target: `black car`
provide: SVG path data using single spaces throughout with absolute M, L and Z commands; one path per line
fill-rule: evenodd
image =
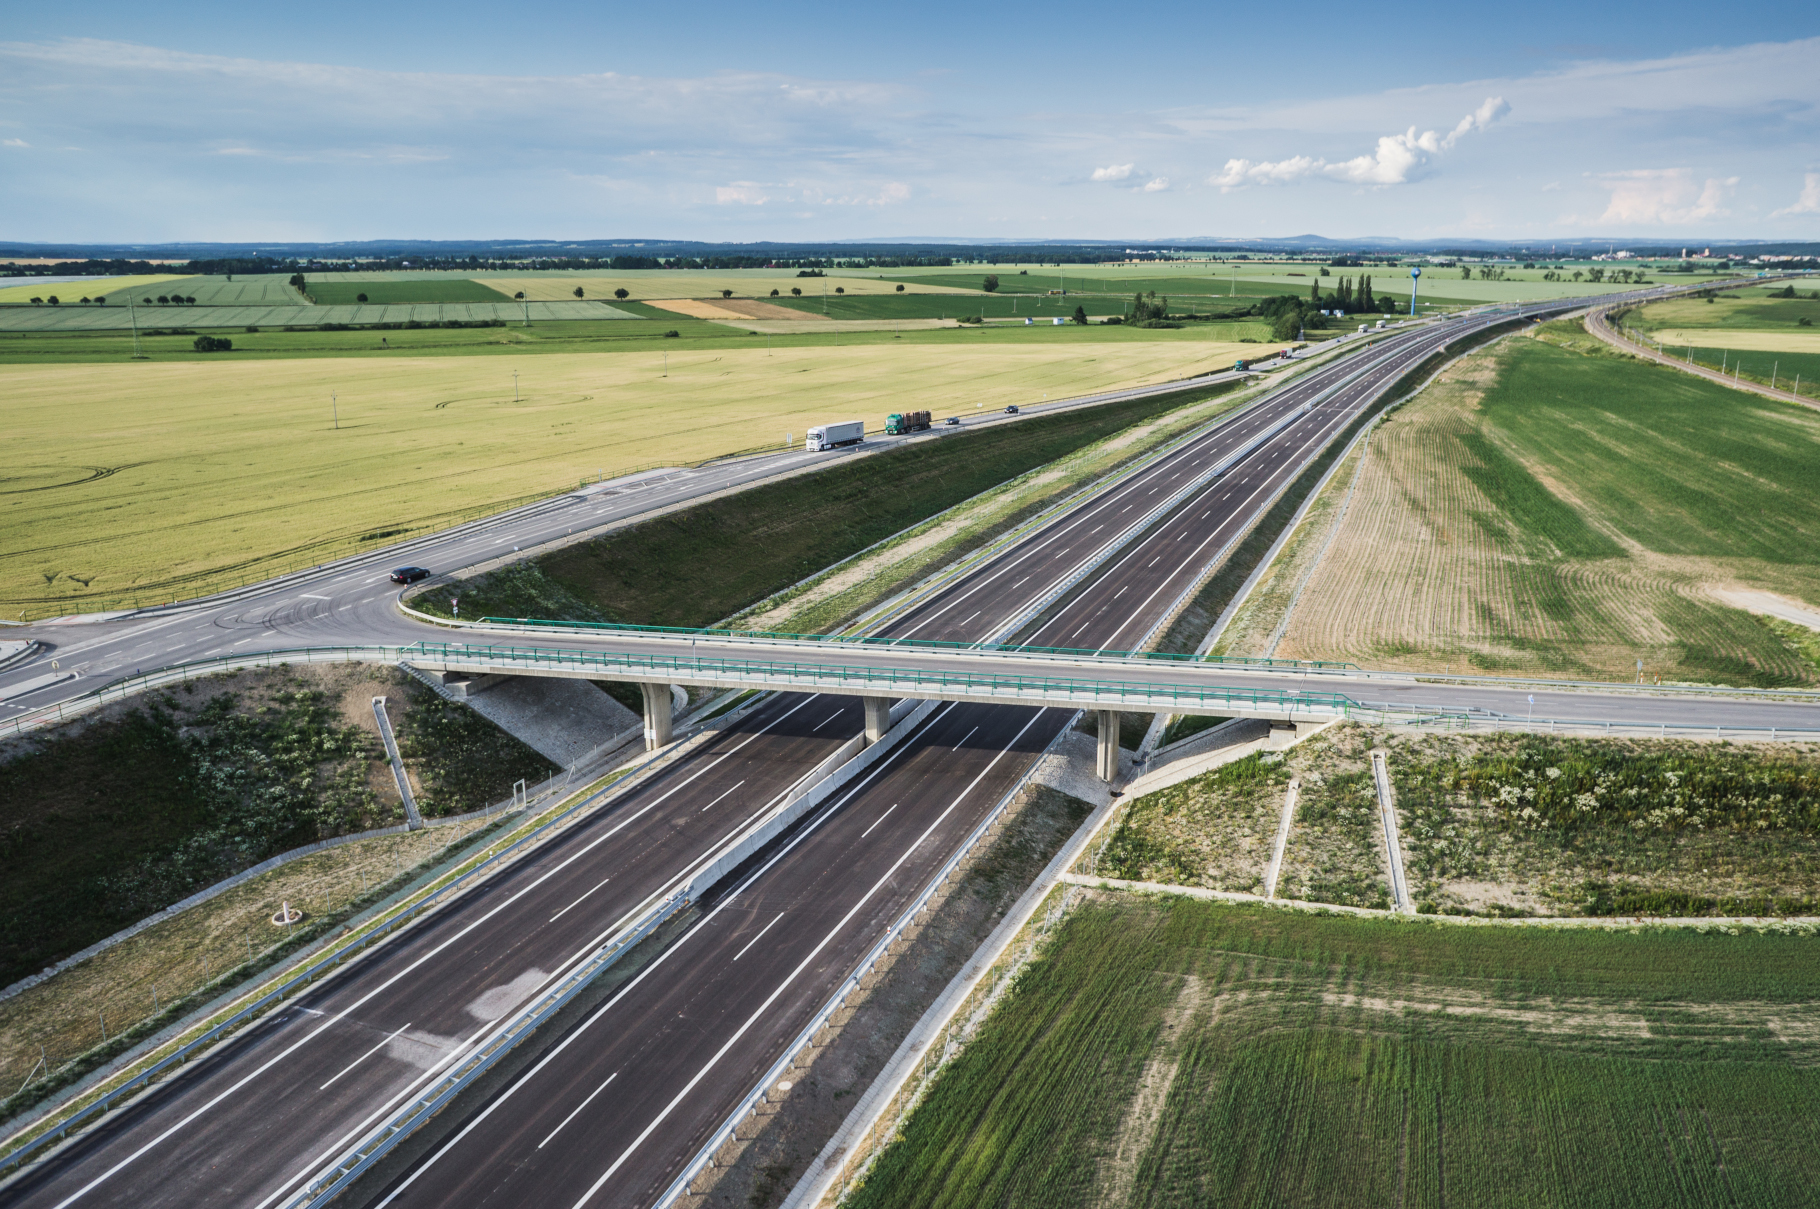
M 1003 411 L 1007 414 L 1020 414 L 1018 406 L 1012 405 L 1006 407 Z
M 430 577 L 433 573 L 425 568 L 414 566 L 404 566 L 393 570 L 390 575 L 391 582 L 406 584 L 413 583 Z
M 950 417 L 943 422 L 947 426 L 958 426 L 962 422 L 956 417 Z

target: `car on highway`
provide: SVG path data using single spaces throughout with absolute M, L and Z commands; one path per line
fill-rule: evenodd
M 1019 414 L 1019 408 L 1013 404 L 1004 409 L 1005 414 Z
M 957 426 L 961 423 L 958 417 L 949 417 L 944 422 L 944 426 Z
M 430 577 L 433 573 L 427 569 L 416 566 L 405 566 L 394 569 L 390 575 L 391 582 L 406 584 L 413 583 Z

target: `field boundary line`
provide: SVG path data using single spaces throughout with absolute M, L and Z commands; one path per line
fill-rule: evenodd
M 1084 888 L 1193 898 L 1214 901 L 1423 924 L 1469 927 L 1644 928 L 1667 927 L 1726 930 L 1733 928 L 1820 931 L 1820 916 L 1558 916 L 1495 917 L 1413 913 L 1282 898 L 1267 898 L 1254 894 L 1064 872 L 1059 881 Z

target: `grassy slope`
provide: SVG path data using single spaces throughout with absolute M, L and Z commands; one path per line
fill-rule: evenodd
M 1195 902 L 1116 898 L 1080 907 L 928 1094 L 848 1204 L 860 1209 L 991 1205 L 1053 1209 L 1104 1203 L 1120 1130 L 1132 1149 L 1120 1188 L 1132 1205 L 1804 1205 L 1820 1173 L 1812 1111 L 1820 1092 L 1806 1004 L 1820 989 L 1811 935 L 1544 932 L 1353 920 Z M 1166 1093 L 1151 1122 L 1129 1110 L 1148 1063 Z M 1762 1005 L 1774 1003 L 1787 1031 L 1765 1028 Z M 1182 1023 L 1166 1033 L 1162 1021 L 1173 1007 Z
M 232 694 L 207 680 L 115 712 L 115 716 L 11 753 L 0 769 L 0 982 L 2 986 L 253 863 L 317 839 L 388 825 L 402 817 L 366 703 L 372 696 L 365 671 L 336 669 L 298 679 L 282 671 L 241 675 Z M 389 692 L 403 750 L 423 787 L 421 806 L 427 815 L 458 813 L 502 801 L 520 776 L 534 782 L 555 770 L 545 759 L 477 715 L 394 675 Z M 346 693 L 353 693 L 356 724 L 348 723 Z
M 142 595 L 146 601 L 191 595 L 358 547 L 364 533 L 432 528 L 470 511 L 652 464 L 691 462 L 780 443 L 829 418 L 862 417 L 874 428 L 909 401 L 951 413 L 1183 376 L 1228 366 L 1232 347 L 1188 333 L 1073 328 L 999 333 L 941 332 L 906 338 L 775 340 L 739 335 L 718 341 L 659 340 L 615 356 L 559 351 L 517 363 L 520 400 L 514 403 L 513 366 L 492 358 L 401 355 L 338 359 L 19 366 L 0 369 L 0 388 L 9 398 L 4 507 L 10 541 L 0 553 L 0 597 L 10 615 L 76 611 Z M 84 441 L 66 439 L 72 403 L 82 405 Z M 340 430 L 333 429 L 330 394 L 338 396 Z M 353 333 L 318 333 L 348 344 Z
M 1152 416 L 1229 389 L 1220 387 L 1082 409 L 932 441 L 846 463 L 809 477 L 791 479 L 704 504 L 538 559 L 534 569 L 510 570 L 462 589 L 465 616 L 560 616 L 672 625 L 707 625 L 983 490 Z M 446 590 L 419 598 L 438 611 L 446 610 Z
M 1572 331 L 1563 339 L 1586 352 L 1521 340 L 1449 372 L 1451 379 L 1389 419 L 1378 433 L 1339 535 L 1310 579 L 1278 654 L 1414 668 L 1520 669 L 1631 678 L 1640 658 L 1647 674 L 1671 679 L 1774 684 L 1809 680 L 1814 670 L 1750 616 L 1714 602 L 1707 589 L 1737 583 L 1820 600 L 1820 421 L 1808 413 L 1603 352 Z M 1246 626 L 1255 642 L 1275 625 Z

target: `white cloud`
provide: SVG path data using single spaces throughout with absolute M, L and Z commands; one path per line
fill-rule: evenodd
M 1091 179 L 1096 182 L 1125 180 L 1131 176 L 1135 169 L 1135 164 L 1128 163 L 1121 165 L 1113 165 L 1102 168 L 1097 168 L 1092 172 Z
M 1770 218 L 1802 214 L 1820 213 L 1820 173 L 1805 173 L 1803 187 L 1795 203 L 1787 207 L 1773 211 Z
M 1169 188 L 1169 181 L 1167 177 L 1156 177 L 1148 182 L 1143 186 L 1142 191 L 1148 193 L 1153 193 L 1165 191 Z
M 1432 130 L 1418 134 L 1413 125 L 1405 133 L 1380 137 L 1375 152 L 1337 162 L 1302 155 L 1279 161 L 1255 162 L 1241 158 L 1228 160 L 1222 172 L 1209 179 L 1225 192 L 1252 184 L 1280 184 L 1318 175 L 1358 184 L 1385 185 L 1408 183 L 1413 173 L 1432 157 L 1447 153 L 1468 133 L 1485 129 L 1509 111 L 1509 106 L 1500 96 L 1488 97 L 1472 112 L 1461 119 L 1451 131 L 1443 136 Z
M 761 186 L 751 182 L 736 182 L 730 185 L 717 187 L 715 191 L 717 203 L 723 205 L 763 205 L 770 199 Z
M 1697 179 L 1689 168 L 1643 169 L 1604 174 L 1598 182 L 1612 193 L 1608 207 L 1597 221 L 1601 224 L 1654 225 L 1675 225 L 1728 216 L 1730 212 L 1723 207 L 1728 194 L 1739 181 L 1739 177 Z
M 16 138 L 8 138 L 0 140 L 0 144 L 9 147 L 25 148 L 30 147 L 29 143 L 22 139 Z

